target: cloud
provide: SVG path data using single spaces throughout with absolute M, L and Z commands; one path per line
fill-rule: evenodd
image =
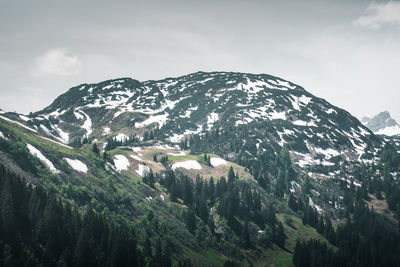
M 54 75 L 62 76 L 66 76 L 75 75 L 80 73 L 82 64 L 80 59 L 76 56 L 68 55 L 66 49 L 61 48 L 57 48 L 48 51 L 43 55 L 36 58 L 35 62 L 35 66 L 31 73 L 33 76 L 44 77 Z
M 386 3 L 378 3 L 372 2 L 365 10 L 363 15 L 356 19 L 352 24 L 356 26 L 365 27 L 371 29 L 380 29 L 384 25 L 400 25 L 400 2 L 396 1 L 390 1 Z

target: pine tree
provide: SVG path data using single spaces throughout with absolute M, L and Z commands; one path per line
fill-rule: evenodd
M 288 202 L 289 209 L 290 207 L 293 211 L 297 211 L 298 210 L 297 203 L 293 194 L 290 194 Z
M 3 248 L 3 251 L 2 266 L 16 266 L 16 261 L 13 257 L 12 252 L 12 247 L 7 244 L 5 244 Z
M 316 229 L 319 234 L 323 234 L 324 232 L 324 221 L 322 217 L 319 217 L 318 220 L 317 228 Z
M 214 178 L 211 176 L 209 183 L 209 198 L 211 201 L 212 204 L 214 201 L 215 189 Z
M 96 156 L 100 156 L 100 152 L 95 142 L 92 146 L 92 151 Z
M 185 204 L 189 206 L 191 206 L 193 203 L 193 187 L 191 182 L 189 178 L 185 177 L 183 181 L 183 199 Z
M 177 200 L 177 187 L 175 181 L 170 185 L 168 192 L 169 192 L 169 198 L 171 202 L 176 202 Z
M 233 183 L 233 182 L 235 179 L 235 174 L 232 166 L 230 166 L 228 173 L 228 181 L 229 183 Z
M 143 257 L 148 258 L 152 258 L 153 256 L 152 252 L 150 239 L 149 239 L 147 235 L 146 236 L 146 237 L 143 248 L 143 253 L 142 251 Z
M 309 194 L 309 193 L 311 189 L 311 183 L 309 177 L 306 175 L 304 175 L 302 187 L 304 195 L 305 194 Z
M 194 210 L 189 209 L 186 213 L 186 224 L 189 231 L 189 232 L 193 233 L 196 227 L 196 220 L 195 215 L 193 211 Z
M 211 214 L 208 221 L 208 225 L 211 233 L 213 236 L 215 233 L 215 228 L 214 219 L 212 215 Z
M 148 141 L 149 139 L 149 135 L 148 131 L 145 131 L 143 135 L 143 141 Z
M 277 233 L 276 234 L 276 238 L 275 240 L 276 244 L 282 248 L 284 248 L 286 236 L 284 232 L 284 230 L 283 226 L 281 222 L 279 222 L 278 225 Z
M 155 252 L 154 261 L 156 266 L 164 266 L 163 263 L 163 255 L 161 239 L 159 238 L 158 238 L 156 243 Z
M 89 244 L 88 245 L 89 238 L 88 231 L 86 228 L 82 228 L 80 233 L 79 236 L 75 249 L 73 261 L 74 266 L 80 266 L 84 267 L 86 266 L 90 266 L 90 260 L 92 256 L 90 255 Z
M 242 231 L 241 238 L 243 247 L 248 248 L 249 248 L 251 244 L 250 243 L 249 227 L 248 223 L 248 219 L 246 218 L 244 225 L 242 229 Z
M 151 169 L 150 170 L 145 172 L 143 178 L 143 182 L 147 184 L 151 187 L 154 188 L 155 179 L 154 174 Z
M 170 237 L 168 236 L 164 236 L 163 239 L 163 254 L 162 265 L 166 267 L 171 267 L 172 265 L 171 259 L 172 255 L 173 248 L 173 244 Z
M 149 139 L 152 140 L 154 139 L 155 135 L 154 130 L 152 130 L 149 135 Z

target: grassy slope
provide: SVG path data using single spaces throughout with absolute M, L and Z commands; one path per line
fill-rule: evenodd
M 64 173 L 59 176 L 50 173 L 46 168 L 42 168 L 38 176 L 46 177 L 51 175 L 52 179 L 44 179 L 36 176 L 37 182 L 54 191 L 66 200 L 76 204 L 74 200 L 64 191 L 68 184 L 72 184 L 73 190 L 82 190 L 88 193 L 88 200 L 100 202 L 97 208 L 99 212 L 107 212 L 118 219 L 127 220 L 131 222 L 139 228 L 143 226 L 143 215 L 151 209 L 157 216 L 162 219 L 171 234 L 173 240 L 182 245 L 182 254 L 191 259 L 192 263 L 199 266 L 221 266 L 228 258 L 212 249 L 199 246 L 195 237 L 188 233 L 183 222 L 177 218 L 175 213 L 185 207 L 179 204 L 169 202 L 167 197 L 165 201 L 160 200 L 159 194 L 167 195 L 165 189 L 160 186 L 155 190 L 144 184 L 134 171 L 137 161 L 128 156 L 133 155 L 138 155 L 131 150 L 124 148 L 118 148 L 108 152 L 112 155 L 122 154 L 128 157 L 132 165 L 129 171 L 121 174 L 107 172 L 99 164 L 100 160 L 91 151 L 91 145 L 86 145 L 79 149 L 70 149 L 43 138 L 24 129 L 0 119 L 0 127 L 8 129 L 21 144 L 30 143 L 51 159 Z M 284 228 L 288 238 L 285 249 L 274 246 L 268 249 L 256 248 L 262 252 L 258 255 L 248 254 L 255 266 L 292 266 L 291 257 L 297 239 L 306 239 L 315 238 L 325 240 L 314 229 L 303 225 L 300 218 L 293 214 L 289 215 L 293 221 L 292 226 L 288 226 L 283 218 L 283 214 L 279 214 L 278 218 L 284 223 Z M 185 155 L 183 156 L 168 156 L 170 163 L 192 159 L 196 160 L 203 166 L 199 174 L 207 178 L 211 176 L 218 178 L 225 175 L 231 165 L 241 178 L 251 183 L 256 184 L 253 178 L 243 167 L 231 162 L 214 168 L 206 165 L 203 159 L 203 155 Z M 146 164 L 157 171 L 164 168 L 161 164 L 153 161 L 153 154 L 165 155 L 175 150 L 148 148 L 144 153 L 142 157 Z M 62 159 L 64 157 L 77 158 L 89 165 L 90 171 L 86 176 L 72 170 Z M 117 209 L 107 209 L 108 204 L 101 202 L 101 198 L 110 199 L 117 198 Z M 155 199 L 151 202 L 144 199 L 149 195 Z M 212 157 L 218 157 L 217 155 L 207 154 Z

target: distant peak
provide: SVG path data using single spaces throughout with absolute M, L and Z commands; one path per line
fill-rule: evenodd
M 361 122 L 375 133 L 377 134 L 388 135 L 393 136 L 391 135 L 396 135 L 400 134 L 400 127 L 398 123 L 393 119 L 388 111 L 383 111 L 374 116 L 370 117 L 362 117 Z

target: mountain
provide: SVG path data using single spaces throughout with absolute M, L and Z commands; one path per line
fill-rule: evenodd
M 258 167 L 266 164 L 266 160 L 278 154 L 283 145 L 288 149 L 297 174 L 303 173 L 314 179 L 324 179 L 336 177 L 348 181 L 343 172 L 343 166 L 351 167 L 355 164 L 366 163 L 370 164 L 378 160 L 378 152 L 384 145 L 384 141 L 376 136 L 348 112 L 332 105 L 323 99 L 314 96 L 300 86 L 280 78 L 265 74 L 256 74 L 225 72 L 198 72 L 180 77 L 141 82 L 130 78 L 110 80 L 94 84 L 82 84 L 72 88 L 57 98 L 50 106 L 29 116 L 10 114 L 10 117 L 44 134 L 49 135 L 66 144 L 76 147 L 81 146 L 82 142 L 96 142 L 101 150 L 110 149 L 115 141 L 129 143 L 127 140 L 137 138 L 145 142 L 149 135 L 154 135 L 152 139 L 159 145 L 181 146 L 186 139 L 194 153 L 215 153 L 228 160 L 239 163 L 249 169 L 254 177 L 264 176 L 271 171 Z M 221 131 L 226 135 L 219 143 L 206 145 L 209 141 L 201 139 L 213 131 Z M 302 179 L 292 178 L 298 185 Z M 316 205 L 326 205 L 315 199 Z M 293 182 L 291 190 L 296 190 Z
M 200 72 L 176 78 L 170 78 L 158 81 L 149 81 L 141 82 L 128 78 L 107 81 L 96 84 L 84 84 L 74 87 L 59 97 L 48 107 L 30 116 L 18 116 L 27 123 L 38 130 L 53 136 L 63 142 L 72 144 L 86 137 L 105 143 L 105 136 L 117 135 L 121 138 L 126 138 L 132 135 L 143 137 L 144 132 L 157 128 L 159 141 L 171 144 L 179 144 L 187 135 L 204 133 L 213 129 L 232 127 L 236 128 L 247 127 L 256 147 L 254 151 L 263 150 L 263 144 L 270 143 L 288 147 L 301 166 L 320 164 L 324 166 L 333 166 L 339 157 L 347 160 L 364 161 L 373 159 L 374 155 L 373 146 L 379 145 L 381 141 L 377 138 L 355 118 L 345 111 L 332 105 L 320 98 L 315 97 L 300 86 L 279 78 L 263 74 L 258 75 L 241 73 L 216 72 L 210 73 Z
M 139 247 L 174 245 L 168 253 L 177 263 L 189 258 L 195 266 L 222 265 L 225 260 L 234 260 L 246 265 L 253 262 L 257 265 L 273 264 L 280 259 L 290 259 L 295 252 L 296 239 L 318 238 L 332 247 L 336 246 L 344 232 L 338 232 L 337 240 L 330 220 L 338 222 L 358 212 L 364 213 L 356 219 L 371 217 L 361 206 L 378 205 L 377 212 L 392 223 L 397 220 L 396 212 L 400 187 L 396 179 L 400 172 L 399 155 L 387 141 L 370 130 L 349 113 L 307 92 L 304 88 L 289 81 L 271 75 L 227 72 L 199 72 L 187 75 L 155 81 L 139 81 L 129 78 L 115 79 L 93 84 L 82 84 L 68 90 L 45 109 L 26 115 L 0 111 L 0 162 L 9 171 L 18 175 L 34 187 L 40 187 L 83 214 L 88 208 L 120 225 L 135 228 Z M 152 255 L 147 248 L 147 263 L 151 266 Z M 43 240 L 36 247 L 48 247 Z
M 391 136 L 400 135 L 400 125 L 392 118 L 391 117 L 389 112 L 385 111 L 384 111 L 372 117 L 363 117 L 361 120 L 362 123 L 370 129 L 376 134 L 381 135 Z

